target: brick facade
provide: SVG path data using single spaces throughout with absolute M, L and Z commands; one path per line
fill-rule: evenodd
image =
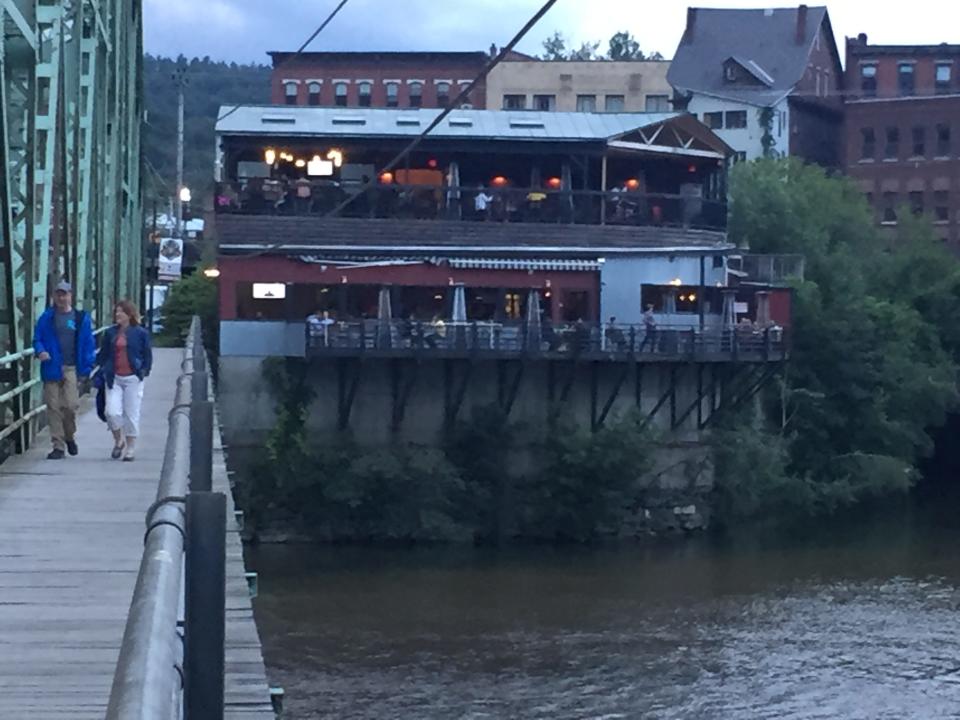
M 906 211 L 929 215 L 938 236 L 960 252 L 960 85 L 957 75 L 960 70 L 960 45 L 905 46 L 870 46 L 865 35 L 847 40 L 846 167 L 849 175 L 855 178 L 870 202 L 877 222 L 891 228 L 896 226 L 898 214 Z
M 477 75 L 490 57 L 485 52 L 306 52 L 290 61 L 291 53 L 272 52 L 274 68 L 271 85 L 271 101 L 275 104 L 288 104 L 357 107 L 440 107 L 456 97 L 460 90 Z M 481 81 L 470 95 L 469 102 L 474 108 L 485 108 L 486 86 Z M 416 100 L 418 88 L 420 101 Z M 288 95 L 288 89 L 296 91 Z

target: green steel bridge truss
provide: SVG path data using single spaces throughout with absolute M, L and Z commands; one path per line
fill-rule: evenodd
M 3 14 L 0 96 L 0 206 L 0 401 L 2 405 L 0 440 L 13 439 L 19 451 L 28 444 L 42 410 L 38 363 L 31 357 L 33 325 L 48 303 L 53 285 L 63 277 L 73 283 L 76 306 L 90 312 L 97 328 L 108 322 L 115 299 L 139 296 L 141 285 L 142 226 L 141 201 L 141 122 L 144 114 L 142 84 L 142 0 L 0 0 Z

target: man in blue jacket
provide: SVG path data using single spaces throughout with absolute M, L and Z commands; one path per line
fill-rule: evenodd
M 96 351 L 91 319 L 88 313 L 74 309 L 72 305 L 72 288 L 69 282 L 61 281 L 56 287 L 53 306 L 47 309 L 37 321 L 34 336 L 34 350 L 41 363 L 41 377 L 53 448 L 47 457 L 56 460 L 63 459 L 65 450 L 72 456 L 77 455 L 76 432 L 76 415 L 79 405 L 78 378 L 88 377 L 93 368 Z

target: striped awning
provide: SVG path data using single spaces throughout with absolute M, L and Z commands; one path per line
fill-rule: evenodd
M 450 258 L 448 262 L 450 267 L 460 269 L 528 270 L 545 271 L 579 272 L 598 271 L 599 263 L 595 260 L 563 259 L 516 259 L 494 258 Z

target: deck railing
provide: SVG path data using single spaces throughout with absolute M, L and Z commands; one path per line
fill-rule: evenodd
M 578 357 L 597 359 L 661 358 L 782 359 L 788 352 L 789 338 L 786 329 L 774 325 L 760 329 L 747 325 L 728 329 L 718 327 L 664 326 L 648 328 L 643 325 L 577 323 L 559 326 L 521 322 L 448 322 L 436 323 L 399 320 L 362 320 L 356 321 L 308 324 L 306 328 L 308 354 L 316 355 L 353 355 L 362 354 L 443 356 L 456 355 L 503 357 L 517 356 Z
M 329 216 L 332 212 L 341 217 L 469 221 L 486 222 L 656 226 L 726 230 L 726 202 L 693 195 L 623 191 L 566 190 L 531 188 L 490 188 L 411 185 L 379 185 L 360 191 L 359 186 L 347 186 L 322 181 L 304 182 L 250 180 L 245 183 L 219 183 L 216 192 L 216 210 L 223 213 Z M 481 191 L 487 199 L 477 201 Z
M 194 318 L 186 343 L 174 404 L 169 416 L 169 429 L 156 499 L 147 512 L 143 554 L 123 638 L 106 715 L 107 720 L 222 720 L 224 708 L 224 623 L 226 503 L 224 494 L 210 492 L 210 462 L 204 458 L 212 458 L 212 408 L 208 407 L 208 380 L 198 318 Z

